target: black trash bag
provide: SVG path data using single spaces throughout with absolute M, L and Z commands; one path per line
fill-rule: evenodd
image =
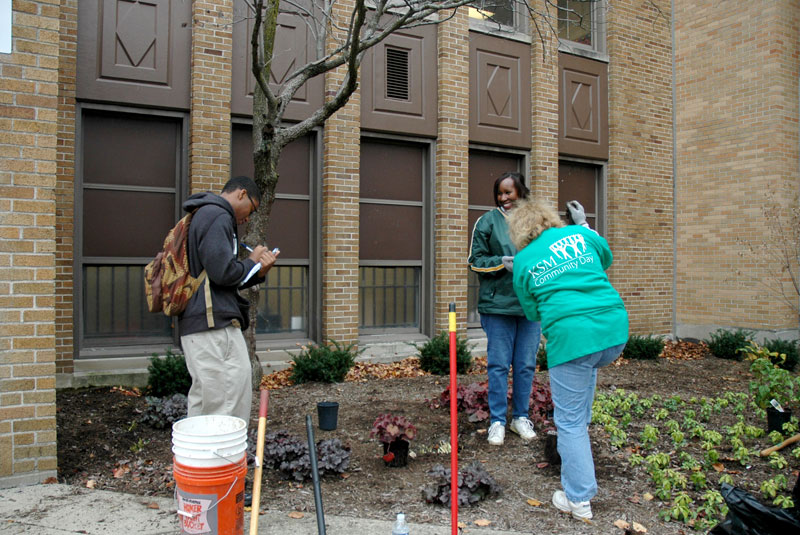
M 800 518 L 797 514 L 797 508 L 789 510 L 776 507 L 766 506 L 761 503 L 751 494 L 742 489 L 723 483 L 720 489 L 721 494 L 728 506 L 729 510 L 727 517 L 719 524 L 709 532 L 709 535 L 787 535 L 800 533 Z

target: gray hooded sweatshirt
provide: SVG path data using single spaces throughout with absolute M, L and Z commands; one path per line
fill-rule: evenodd
M 256 263 L 248 258 L 241 260 L 237 259 L 238 245 L 237 229 L 233 208 L 227 200 L 216 194 L 208 192 L 191 195 L 182 206 L 187 213 L 196 210 L 190 223 L 187 251 L 191 275 L 197 278 L 205 268 L 208 278 L 189 300 L 186 310 L 179 317 L 179 333 L 183 335 L 226 327 L 236 320 L 244 331 L 249 322 L 247 315 L 248 301 L 237 292 L 241 288 L 246 288 L 263 282 L 264 278 L 256 275 L 242 283 Z M 211 299 L 210 322 L 206 307 L 206 296 L 210 290 Z

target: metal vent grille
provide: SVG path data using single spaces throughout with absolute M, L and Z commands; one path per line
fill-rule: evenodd
M 387 74 L 386 87 L 386 98 L 409 101 L 409 51 L 405 49 L 386 47 L 386 70 Z

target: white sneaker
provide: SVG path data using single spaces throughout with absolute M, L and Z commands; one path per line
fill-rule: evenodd
M 527 442 L 533 439 L 537 436 L 534 430 L 532 422 L 526 417 L 514 418 L 510 425 L 510 431 L 517 433 L 521 437 L 523 441 Z
M 490 445 L 494 445 L 498 446 L 504 444 L 505 427 L 502 423 L 498 422 L 493 422 L 490 426 L 488 430 L 488 441 Z
M 552 499 L 553 505 L 560 511 L 570 513 L 575 519 L 582 520 L 589 520 L 593 517 L 589 500 L 576 503 L 569 500 L 563 490 L 559 490 L 554 492 Z

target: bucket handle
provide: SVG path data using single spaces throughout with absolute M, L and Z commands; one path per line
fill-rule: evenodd
M 227 492 L 205 511 L 209 512 L 212 510 L 223 500 L 228 496 L 233 489 L 237 482 L 240 476 L 236 476 L 232 482 Z M 197 517 L 203 512 L 191 513 L 182 510 L 176 506 L 176 511 L 179 516 L 183 516 L 191 518 Z M 178 494 L 177 485 L 174 492 L 174 498 L 177 504 Z

